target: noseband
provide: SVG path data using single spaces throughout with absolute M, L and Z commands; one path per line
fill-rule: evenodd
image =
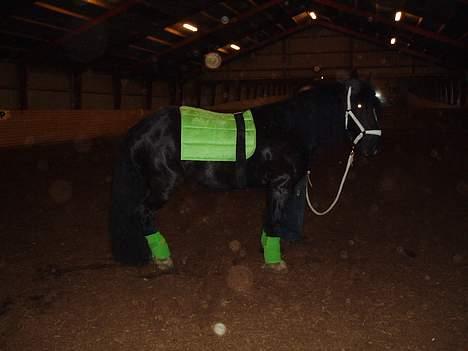
M 360 132 L 353 141 L 353 147 L 357 145 L 362 138 L 366 135 L 372 135 L 381 136 L 383 132 L 379 129 L 366 130 L 362 125 L 358 119 L 353 112 L 351 106 L 351 93 L 352 89 L 350 85 L 347 92 L 347 107 L 345 113 L 345 130 L 348 130 L 348 121 L 350 116 L 352 120 L 356 124 L 360 131 Z M 373 109 L 374 117 L 376 118 L 375 108 Z

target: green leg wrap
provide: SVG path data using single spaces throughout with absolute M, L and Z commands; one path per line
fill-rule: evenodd
M 156 233 L 149 235 L 145 236 L 152 254 L 152 257 L 159 260 L 164 260 L 169 258 L 170 256 L 170 252 L 169 247 L 164 237 L 160 232 L 156 232 Z
M 261 238 L 261 241 L 264 252 L 264 259 L 266 264 L 270 264 L 279 263 L 283 260 L 281 260 L 280 237 L 269 237 L 263 230 Z

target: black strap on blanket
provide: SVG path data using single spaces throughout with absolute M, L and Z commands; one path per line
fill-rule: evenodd
M 236 167 L 235 171 L 236 175 L 237 187 L 241 189 L 246 187 L 246 163 L 245 130 L 245 124 L 243 115 L 242 111 L 234 114 L 237 129 L 236 148 Z

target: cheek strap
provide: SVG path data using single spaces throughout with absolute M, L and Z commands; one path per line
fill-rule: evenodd
M 381 136 L 382 132 L 380 129 L 368 130 L 365 129 L 353 112 L 351 106 L 351 91 L 352 89 L 350 85 L 347 94 L 347 108 L 345 112 L 345 130 L 349 129 L 348 128 L 348 123 L 349 117 L 354 122 L 361 132 L 357 135 L 353 141 L 353 145 L 357 145 L 362 138 L 366 135 L 372 135 Z M 374 116 L 377 120 L 375 109 L 373 109 Z

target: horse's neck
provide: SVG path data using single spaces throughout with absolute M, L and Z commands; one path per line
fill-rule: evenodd
M 345 99 L 340 87 L 336 85 L 335 89 L 314 90 L 308 94 L 297 96 L 285 101 L 268 105 L 260 106 L 252 109 L 257 127 L 261 129 L 274 130 L 280 131 L 281 134 L 291 137 L 296 141 L 300 140 L 305 147 L 309 149 L 315 148 L 322 144 L 329 144 L 338 142 L 342 140 L 344 136 Z
M 345 135 L 345 123 L 346 101 L 346 89 L 342 84 L 338 83 L 323 90 L 314 92 L 311 97 L 318 108 L 317 113 L 313 113 L 312 119 L 316 120 L 312 124 L 316 131 L 319 144 L 333 144 L 343 142 Z
M 253 113 L 255 119 L 256 125 L 262 129 L 271 129 L 271 128 L 284 131 L 289 130 L 293 127 L 293 116 L 294 112 L 290 100 L 279 102 L 271 104 L 259 106 L 251 109 Z

